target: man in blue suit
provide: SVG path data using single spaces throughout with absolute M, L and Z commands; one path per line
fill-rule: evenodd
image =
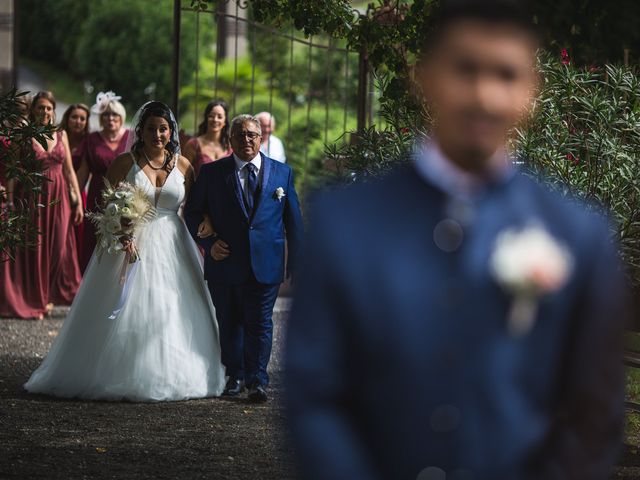
M 259 152 L 261 132 L 260 121 L 249 115 L 241 115 L 232 120 L 230 131 L 230 142 L 234 153 L 230 156 L 203 166 L 191 192 L 184 211 L 186 223 L 192 235 L 206 251 L 204 272 L 216 310 L 219 326 L 222 357 L 229 378 L 223 395 L 236 396 L 248 387 L 250 401 L 266 401 L 268 380 L 267 369 L 272 347 L 272 314 L 279 288 L 285 276 L 285 235 L 288 242 L 290 260 L 286 268 L 287 277 L 292 276 L 303 229 L 301 216 L 291 168 L 267 157 Z M 204 238 L 198 237 L 198 227 L 206 213 L 211 219 L 215 235 Z
M 607 479 L 618 452 L 623 415 L 622 320 L 624 313 L 624 281 L 606 222 L 515 171 L 505 148 L 508 133 L 530 107 L 537 80 L 534 68 L 538 41 L 524 2 L 513 0 L 441 0 L 438 26 L 426 41 L 418 71 L 419 84 L 434 118 L 429 141 L 418 144 L 411 162 L 378 180 L 324 193 L 312 205 L 311 222 L 287 336 L 287 393 L 290 424 L 303 479 L 466 479 L 483 480 L 526 479 Z

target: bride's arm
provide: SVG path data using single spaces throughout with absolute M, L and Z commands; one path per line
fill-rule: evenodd
M 185 178 L 185 199 L 188 198 L 189 193 L 194 182 L 194 170 L 189 160 L 182 156 L 179 158 L 177 166 L 183 174 Z M 204 212 L 202 222 L 198 225 L 197 236 L 200 238 L 204 238 L 214 236 L 215 232 L 213 228 L 212 221 L 209 215 Z
M 190 190 L 193 185 L 195 179 L 194 170 L 190 162 L 187 158 L 183 156 L 179 156 L 177 166 L 180 171 L 183 175 L 185 179 L 185 198 L 188 198 Z
M 131 168 L 133 164 L 133 158 L 129 152 L 120 155 L 112 162 L 107 171 L 105 177 L 113 187 L 122 181 L 125 180 L 127 174 Z

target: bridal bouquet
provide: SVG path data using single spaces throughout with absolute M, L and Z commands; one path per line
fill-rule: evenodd
M 110 254 L 126 250 L 126 263 L 134 263 L 140 258 L 135 243 L 135 233 L 140 226 L 154 216 L 155 210 L 149 201 L 144 191 L 128 182 L 120 182 L 115 188 L 105 179 L 105 188 L 102 193 L 102 199 L 104 207 L 103 211 L 99 213 L 91 213 L 87 215 L 96 226 L 97 244 L 99 259 L 105 251 Z M 129 244 L 131 248 L 126 248 Z

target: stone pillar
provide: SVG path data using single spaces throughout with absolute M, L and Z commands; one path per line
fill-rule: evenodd
M 240 8 L 248 3 L 242 0 L 230 0 L 228 1 L 219 3 L 218 10 L 219 14 L 218 21 L 218 37 L 217 41 L 218 57 L 221 60 L 245 57 L 248 51 L 247 30 L 247 25 L 242 19 L 247 19 L 247 8 Z
M 14 4 L 14 0 L 0 0 L 0 90 L 7 91 L 15 85 L 15 60 L 14 56 L 15 52 L 14 23 L 15 15 Z

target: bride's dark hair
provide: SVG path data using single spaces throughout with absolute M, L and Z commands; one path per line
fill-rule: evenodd
M 172 113 L 169 107 L 164 103 L 157 101 L 147 103 L 140 115 L 139 120 L 135 127 L 136 142 L 132 146 L 131 150 L 137 151 L 143 147 L 142 131 L 147 120 L 151 117 L 160 117 L 165 119 L 169 124 L 171 133 L 169 142 L 165 147 L 172 157 L 179 150 L 178 134 L 178 127 L 175 121 Z

